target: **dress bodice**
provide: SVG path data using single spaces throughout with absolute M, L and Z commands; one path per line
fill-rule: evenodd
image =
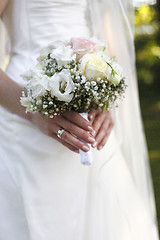
M 55 40 L 67 40 L 73 37 L 89 37 L 90 33 L 87 22 L 86 14 L 87 10 L 87 0 L 29 0 L 10 0 L 6 10 L 3 17 L 6 27 L 8 31 L 11 45 L 10 56 L 11 56 L 10 61 L 8 67 L 6 71 L 11 78 L 17 82 L 22 83 L 22 79 L 18 76 L 22 73 L 32 65 L 39 53 L 40 49 L 46 46 Z

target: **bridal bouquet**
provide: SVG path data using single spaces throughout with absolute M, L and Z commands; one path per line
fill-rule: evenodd
M 26 112 L 38 112 L 46 115 L 52 118 L 64 111 L 75 111 L 79 113 L 85 113 L 85 115 L 93 108 L 100 108 L 104 111 L 107 109 L 111 108 L 118 98 L 123 97 L 126 88 L 125 79 L 122 72 L 122 68 L 119 66 L 114 57 L 109 57 L 107 53 L 107 46 L 105 42 L 94 39 L 89 39 L 73 38 L 67 42 L 56 41 L 42 50 L 37 60 L 37 65 L 24 74 L 23 77 L 27 82 L 26 90 L 22 92 L 21 104 L 26 107 Z M 88 165 L 92 159 L 86 155 L 89 153 L 80 153 L 84 156 L 81 157 L 81 162 Z

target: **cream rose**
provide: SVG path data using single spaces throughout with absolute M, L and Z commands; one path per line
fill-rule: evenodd
M 73 93 L 71 93 L 74 89 L 74 82 L 72 80 L 71 75 L 69 71 L 70 70 L 65 69 L 58 73 L 56 73 L 50 78 L 49 85 L 49 86 L 52 96 L 54 96 L 58 98 L 58 100 L 63 101 L 69 102 L 71 101 L 73 97 Z
M 101 79 L 107 78 L 111 74 L 111 70 L 112 70 L 110 66 L 101 58 L 95 54 L 86 54 L 86 55 L 82 57 L 80 67 L 80 69 L 85 76 L 90 80 L 94 80 L 96 81 L 98 77 L 103 78 Z

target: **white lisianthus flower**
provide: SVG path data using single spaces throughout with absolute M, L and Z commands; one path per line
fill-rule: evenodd
M 20 100 L 21 105 L 25 107 L 26 107 L 26 112 L 33 112 L 33 108 L 31 102 L 32 99 L 29 97 L 21 97 Z
M 32 78 L 33 74 L 33 70 L 29 70 L 31 71 L 27 71 L 23 74 L 20 76 L 26 81 L 28 81 Z
M 30 105 L 30 101 L 29 97 L 21 97 L 20 100 L 21 104 L 25 107 L 31 106 Z
M 72 51 L 71 46 L 66 46 L 62 45 L 58 47 L 53 50 L 50 56 L 52 57 L 50 58 L 55 58 L 57 61 L 59 66 L 63 66 L 71 62 L 71 61 L 76 59 L 76 54 L 74 54 L 73 49 Z
M 110 76 L 112 70 L 110 66 L 101 58 L 95 54 L 86 54 L 86 55 L 82 57 L 80 67 L 80 69 L 85 76 L 86 76 L 88 80 L 97 80 L 97 78 L 108 78 L 108 76 Z
M 32 91 L 32 94 L 33 98 L 38 98 L 36 97 L 43 96 L 45 94 L 46 90 L 49 90 L 48 84 L 49 78 L 47 75 L 45 75 L 40 71 L 36 68 L 34 68 L 34 69 L 30 71 L 30 74 L 26 73 L 27 74 L 23 75 L 23 78 L 28 81 L 27 85 L 30 90 Z
M 52 95 L 54 98 L 54 96 L 58 98 L 58 100 L 63 101 L 69 102 L 71 101 L 73 97 L 73 93 L 71 93 L 74 89 L 75 88 L 74 83 L 72 80 L 71 75 L 69 70 L 65 69 L 64 68 L 61 72 L 57 73 L 56 73 L 50 78 L 49 83 L 49 87 Z
M 123 70 L 120 66 L 120 65 L 115 62 L 112 63 L 113 70 L 111 74 L 108 78 L 108 80 L 114 84 L 114 85 L 118 85 L 119 84 L 123 77 Z

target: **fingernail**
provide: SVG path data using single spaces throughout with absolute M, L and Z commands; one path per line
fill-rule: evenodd
M 95 136 L 96 134 L 96 132 L 93 128 L 92 135 Z
M 89 119 L 92 120 L 93 116 L 91 115 L 89 115 Z
M 101 150 L 103 146 L 100 146 L 99 145 L 98 150 Z
M 83 145 L 82 148 L 82 150 L 86 152 L 90 150 L 90 148 L 85 145 Z
M 88 129 L 91 133 L 93 130 L 94 129 L 90 126 L 88 126 Z
M 94 149 L 97 145 L 97 141 L 95 141 L 92 146 Z
M 95 143 L 95 139 L 92 137 L 88 137 L 88 141 L 93 143 L 94 141 Z
M 88 126 L 88 129 L 93 136 L 95 136 L 96 132 L 93 128 L 94 127 Z

